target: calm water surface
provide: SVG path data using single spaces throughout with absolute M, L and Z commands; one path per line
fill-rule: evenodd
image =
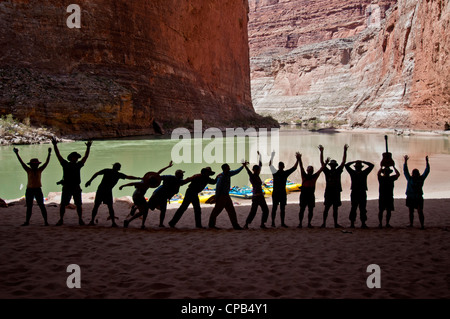
M 346 132 L 323 133 L 292 129 L 284 129 L 280 130 L 279 158 L 289 167 L 295 163 L 295 152 L 300 151 L 303 155 L 304 166 L 311 165 L 317 170 L 320 164 L 317 146 L 321 143 L 325 148 L 325 157 L 331 157 L 341 163 L 344 144 L 349 144 L 348 161 L 360 159 L 372 162 L 377 166 L 369 177 L 369 198 L 376 198 L 378 193 L 378 184 L 376 174 L 382 154 L 385 150 L 383 134 Z M 137 139 L 129 139 L 94 141 L 89 159 L 82 171 L 82 186 L 96 172 L 104 168 L 110 168 L 114 162 L 122 163 L 122 172 L 129 175 L 142 176 L 149 171 L 156 171 L 168 164 L 171 159 L 172 148 L 180 141 L 168 139 L 141 138 Z M 389 148 L 402 175 L 396 183 L 395 197 L 404 197 L 406 184 L 402 169 L 404 154 L 411 156 L 409 169 L 418 168 L 422 173 L 425 167 L 425 156 L 430 155 L 431 171 L 424 188 L 426 198 L 450 197 L 450 145 L 448 136 L 403 136 L 389 135 Z M 6 199 L 20 198 L 24 195 L 27 181 L 26 174 L 17 160 L 11 146 L 2 146 L 0 150 L 0 197 Z M 50 192 L 58 192 L 62 189 L 55 183 L 62 178 L 62 169 L 53 152 L 52 158 L 42 177 L 44 196 Z M 249 159 L 249 153 L 255 153 L 258 147 L 248 138 L 222 139 L 224 155 L 234 147 L 245 146 L 245 157 Z M 51 145 L 19 146 L 20 154 L 26 163 L 33 157 L 37 157 L 43 162 Z M 184 163 L 176 165 L 164 173 L 171 174 L 180 168 L 186 171 L 185 177 L 198 173 L 203 166 L 211 166 L 218 174 L 221 163 Z M 71 151 L 76 151 L 83 155 L 85 151 L 85 142 L 75 142 L 73 143 L 60 143 L 59 147 L 64 159 Z M 243 186 L 249 184 L 247 175 L 244 171 L 232 179 L 232 185 Z M 350 184 L 349 175 L 344 171 L 342 180 L 344 189 L 342 199 L 348 199 Z M 323 175 L 318 179 L 316 195 L 317 200 L 322 200 L 325 183 Z M 131 195 L 134 189 L 126 188 L 120 192 L 117 186 L 114 192 L 115 197 Z M 89 188 L 83 187 L 83 192 L 94 192 L 102 178 L 98 177 Z M 301 182 L 299 170 L 290 176 L 292 181 Z M 239 167 L 240 157 L 229 163 L 232 169 Z M 209 141 L 203 141 L 203 147 L 208 146 Z M 265 174 L 263 178 L 270 178 L 271 174 Z M 186 186 L 181 189 L 183 193 Z

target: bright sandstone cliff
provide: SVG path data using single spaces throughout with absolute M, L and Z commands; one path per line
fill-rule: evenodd
M 167 128 L 192 126 L 194 119 L 202 119 L 205 126 L 225 127 L 240 125 L 259 125 L 262 118 L 254 112 L 250 92 L 249 61 L 247 24 L 248 0 L 185 1 L 181 0 L 104 0 L 94 1 L 82 0 L 75 2 L 82 8 L 80 29 L 68 29 L 66 7 L 73 2 L 58 0 L 33 1 L 9 0 L 0 3 L 0 114 L 11 113 L 19 118 L 30 118 L 32 123 L 51 127 L 61 134 L 88 137 L 122 136 L 153 133 L 153 120 Z
M 257 112 L 271 114 L 283 122 L 313 120 L 346 122 L 352 126 L 431 129 L 444 129 L 446 122 L 450 122 L 450 64 L 449 59 L 450 37 L 450 6 L 447 0 L 349 1 L 334 2 L 293 0 L 287 1 L 268 0 L 262 1 L 250 1 L 250 22 L 249 27 L 251 50 L 252 90 L 254 106 Z M 264 47 L 265 37 L 280 40 L 272 48 Z

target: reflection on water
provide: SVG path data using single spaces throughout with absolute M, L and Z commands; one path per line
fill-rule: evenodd
M 279 158 L 289 167 L 295 163 L 295 151 L 302 152 L 304 165 L 312 165 L 317 170 L 320 164 L 317 146 L 321 143 L 325 148 L 324 155 L 341 162 L 344 144 L 349 144 L 348 161 L 360 159 L 372 162 L 377 166 L 369 177 L 369 197 L 376 198 L 378 194 L 378 184 L 376 176 L 382 154 L 385 150 L 383 134 L 369 133 L 362 134 L 349 132 L 323 133 L 291 129 L 284 129 L 280 131 Z M 156 171 L 170 162 L 172 148 L 179 142 L 168 139 L 128 139 L 95 141 L 91 150 L 91 154 L 82 172 L 82 185 L 97 171 L 111 166 L 114 162 L 121 162 L 124 174 L 142 176 L 149 171 Z M 425 197 L 450 197 L 449 165 L 450 159 L 449 140 L 447 136 L 403 136 L 389 135 L 389 150 L 392 154 L 397 167 L 402 173 L 403 155 L 408 154 L 410 158 L 410 169 L 417 168 L 422 172 L 425 167 L 425 156 L 430 155 L 431 172 L 424 186 Z M 26 175 L 15 157 L 11 146 L 0 148 L 0 197 L 8 199 L 18 198 L 24 195 L 26 184 Z M 55 183 L 62 178 L 62 170 L 53 152 L 52 158 L 42 177 L 44 194 L 61 190 Z M 188 163 L 175 166 L 165 172 L 172 175 L 179 167 L 186 171 L 185 177 L 198 173 L 203 166 L 211 166 L 216 173 L 220 172 L 221 163 Z M 45 161 L 48 145 L 20 146 L 20 154 L 26 163 L 33 156 Z M 225 139 L 223 145 L 225 154 L 230 149 L 244 143 L 246 147 L 245 157 L 249 159 L 249 152 L 255 152 L 257 148 L 251 139 L 236 138 L 234 139 Z M 58 144 L 63 158 L 73 151 L 84 154 L 85 146 L 83 142 Z M 243 186 L 249 184 L 247 175 L 244 171 L 232 179 L 232 185 Z M 396 182 L 395 197 L 404 197 L 406 182 L 403 176 Z M 342 180 L 344 190 L 341 198 L 348 201 L 350 182 L 348 174 L 344 172 Z M 323 200 L 324 177 L 319 177 L 316 194 L 317 200 Z M 131 195 L 133 190 L 129 188 L 120 192 L 117 187 L 113 192 L 116 197 Z M 83 186 L 83 192 L 94 192 L 101 178 L 97 178 L 88 189 Z M 298 170 L 290 176 L 293 181 L 302 181 Z M 239 167 L 239 158 L 235 158 L 235 163 L 231 163 L 232 169 Z M 211 142 L 203 140 L 203 148 Z M 272 176 L 265 174 L 262 179 Z

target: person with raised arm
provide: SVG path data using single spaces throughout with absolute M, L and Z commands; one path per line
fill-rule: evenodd
M 81 182 L 81 178 L 80 173 L 81 169 L 84 165 L 89 157 L 90 149 L 92 145 L 92 141 L 88 141 L 86 144 L 86 151 L 84 157 L 80 160 L 81 156 L 79 153 L 75 152 L 70 153 L 67 157 L 68 161 L 62 157 L 58 148 L 58 142 L 56 138 L 52 138 L 52 143 L 55 149 L 55 153 L 63 169 L 63 180 L 58 183 L 63 184 L 60 207 L 60 218 L 56 225 L 57 226 L 62 226 L 66 207 L 69 204 L 72 197 L 74 201 L 79 219 L 79 225 L 85 225 L 85 224 L 82 218 L 82 191 L 80 186 Z
M 351 178 L 351 209 L 349 217 L 351 224 L 350 228 L 355 228 L 354 224 L 356 219 L 358 206 L 360 211 L 361 228 L 366 229 L 368 228 L 366 224 L 367 218 L 367 212 L 366 208 L 367 202 L 367 178 L 370 173 L 374 168 L 374 164 L 366 161 L 357 160 L 345 164 L 345 167 Z M 364 165 L 367 167 L 363 170 Z M 354 164 L 354 168 L 350 167 Z
M 231 177 L 236 175 L 240 173 L 245 166 L 248 165 L 248 162 L 244 161 L 241 167 L 237 169 L 232 171 L 229 165 L 225 163 L 221 167 L 223 172 L 217 176 L 217 179 L 215 197 L 216 203 L 211 213 L 209 221 L 209 229 L 220 229 L 216 225 L 216 220 L 218 216 L 224 209 L 227 211 L 230 221 L 232 225 L 235 230 L 242 230 L 242 227 L 239 225 L 235 209 L 233 203 L 229 194 L 230 189 Z
M 426 155 L 426 167 L 423 174 L 421 175 L 418 169 L 413 169 L 412 175 L 410 175 L 407 163 L 409 159 L 409 155 L 404 155 L 404 174 L 407 181 L 406 197 L 406 205 L 409 210 L 409 215 L 410 223 L 409 227 L 413 227 L 414 215 L 414 210 L 417 209 L 421 226 L 421 229 L 424 229 L 424 217 L 423 208 L 424 204 L 423 193 L 423 188 L 424 182 L 428 175 L 430 171 L 429 159 Z
M 27 174 L 27 187 L 25 195 L 27 211 L 26 209 L 26 222 L 21 226 L 28 226 L 32 215 L 32 210 L 34 199 L 35 199 L 41 211 L 42 216 L 44 220 L 44 225 L 48 226 L 47 216 L 47 212 L 46 208 L 44 204 L 44 197 L 42 192 L 42 188 L 41 177 L 42 173 L 48 165 L 50 160 L 51 154 L 51 148 L 48 149 L 48 154 L 47 158 L 45 162 L 42 166 L 38 166 L 42 163 L 36 158 L 32 158 L 27 166 L 19 155 L 19 150 L 16 148 L 12 148 L 17 157 L 20 163 Z
M 313 216 L 313 212 L 315 205 L 315 189 L 317 180 L 324 169 L 324 168 L 329 161 L 329 158 L 324 162 L 319 170 L 315 174 L 313 166 L 308 166 L 306 170 L 304 169 L 302 159 L 302 155 L 298 153 L 298 160 L 300 165 L 300 169 L 302 178 L 302 184 L 300 196 L 300 200 L 299 223 L 298 228 L 302 228 L 302 224 L 305 210 L 308 206 L 308 228 L 313 228 L 311 223 Z M 320 151 L 320 157 L 323 157 L 323 148 L 319 147 Z
M 298 165 L 298 158 L 296 154 L 296 163 L 288 170 L 284 170 L 285 166 L 284 162 L 279 162 L 277 171 L 273 165 L 272 165 L 275 152 L 272 152 L 272 156 L 270 161 L 269 166 L 273 175 L 273 184 L 272 201 L 271 226 L 275 227 L 276 214 L 278 206 L 280 206 L 280 210 L 281 226 L 285 228 L 289 227 L 285 223 L 285 207 L 287 203 L 287 196 L 286 185 L 288 177 L 297 169 Z
M 103 176 L 97 190 L 94 202 L 94 206 L 92 212 L 92 217 L 89 226 L 95 226 L 95 219 L 99 208 L 102 203 L 106 204 L 108 208 L 111 221 L 112 221 L 112 227 L 117 227 L 117 224 L 115 222 L 115 216 L 113 206 L 113 195 L 112 190 L 119 180 L 119 179 L 142 180 L 138 177 L 130 176 L 126 175 L 120 172 L 121 167 L 121 163 L 115 163 L 111 169 L 104 169 L 95 173 L 90 180 L 86 182 L 85 186 L 89 187 L 93 180 L 97 177 L 101 175 Z
M 333 212 L 334 228 L 342 228 L 342 226 L 338 224 L 338 211 L 340 206 L 342 205 L 341 198 L 342 187 L 341 182 L 341 176 L 344 169 L 346 163 L 347 153 L 349 146 L 346 144 L 344 148 L 343 158 L 341 164 L 339 165 L 336 160 L 330 160 L 328 164 L 329 169 L 326 164 L 323 171 L 325 176 L 326 181 L 326 185 L 324 195 L 324 200 L 323 223 L 320 228 L 325 228 L 329 210 L 333 206 Z M 322 150 L 320 160 L 322 166 L 324 164 L 323 155 L 324 146 L 319 145 L 319 149 Z
M 249 176 L 250 182 L 253 188 L 252 193 L 252 203 L 250 211 L 245 224 L 244 229 L 248 229 L 249 224 L 251 224 L 256 215 L 258 207 L 261 207 L 262 213 L 260 228 L 264 229 L 268 228 L 264 225 L 267 221 L 269 213 L 269 209 L 264 196 L 264 192 L 262 188 L 263 183 L 260 177 L 260 175 L 262 164 L 261 155 L 258 150 L 258 165 L 253 165 L 253 172 L 249 169 L 247 165 L 244 166 Z
M 383 213 L 386 209 L 386 228 L 391 228 L 390 224 L 391 212 L 394 211 L 394 182 L 400 177 L 400 173 L 394 165 L 395 175 L 390 174 L 394 171 L 389 167 L 381 167 L 377 174 L 378 179 L 379 183 L 379 228 L 382 228 Z

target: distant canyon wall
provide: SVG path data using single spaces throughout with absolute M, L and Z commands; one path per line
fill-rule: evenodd
M 81 8 L 81 29 L 69 29 L 65 22 L 70 15 L 65 9 L 74 1 L 52 0 L 37 1 L 7 0 L 0 2 L 0 100 L 0 114 L 10 113 L 19 118 L 30 118 L 32 123 L 51 127 L 61 134 L 85 137 L 109 137 L 153 133 L 153 120 L 167 128 L 193 125 L 194 119 L 202 119 L 205 126 L 227 127 L 246 124 L 255 125 L 262 123 L 261 117 L 254 112 L 250 91 L 248 36 L 248 0 L 137 0 L 129 1 L 121 0 L 75 1 Z
M 280 121 L 299 122 L 314 119 L 325 122 L 347 123 L 351 126 L 393 128 L 444 129 L 446 122 L 450 122 L 450 6 L 447 0 L 352 1 L 250 0 L 250 21 L 249 28 L 253 103 L 256 111 L 262 114 L 271 114 Z

